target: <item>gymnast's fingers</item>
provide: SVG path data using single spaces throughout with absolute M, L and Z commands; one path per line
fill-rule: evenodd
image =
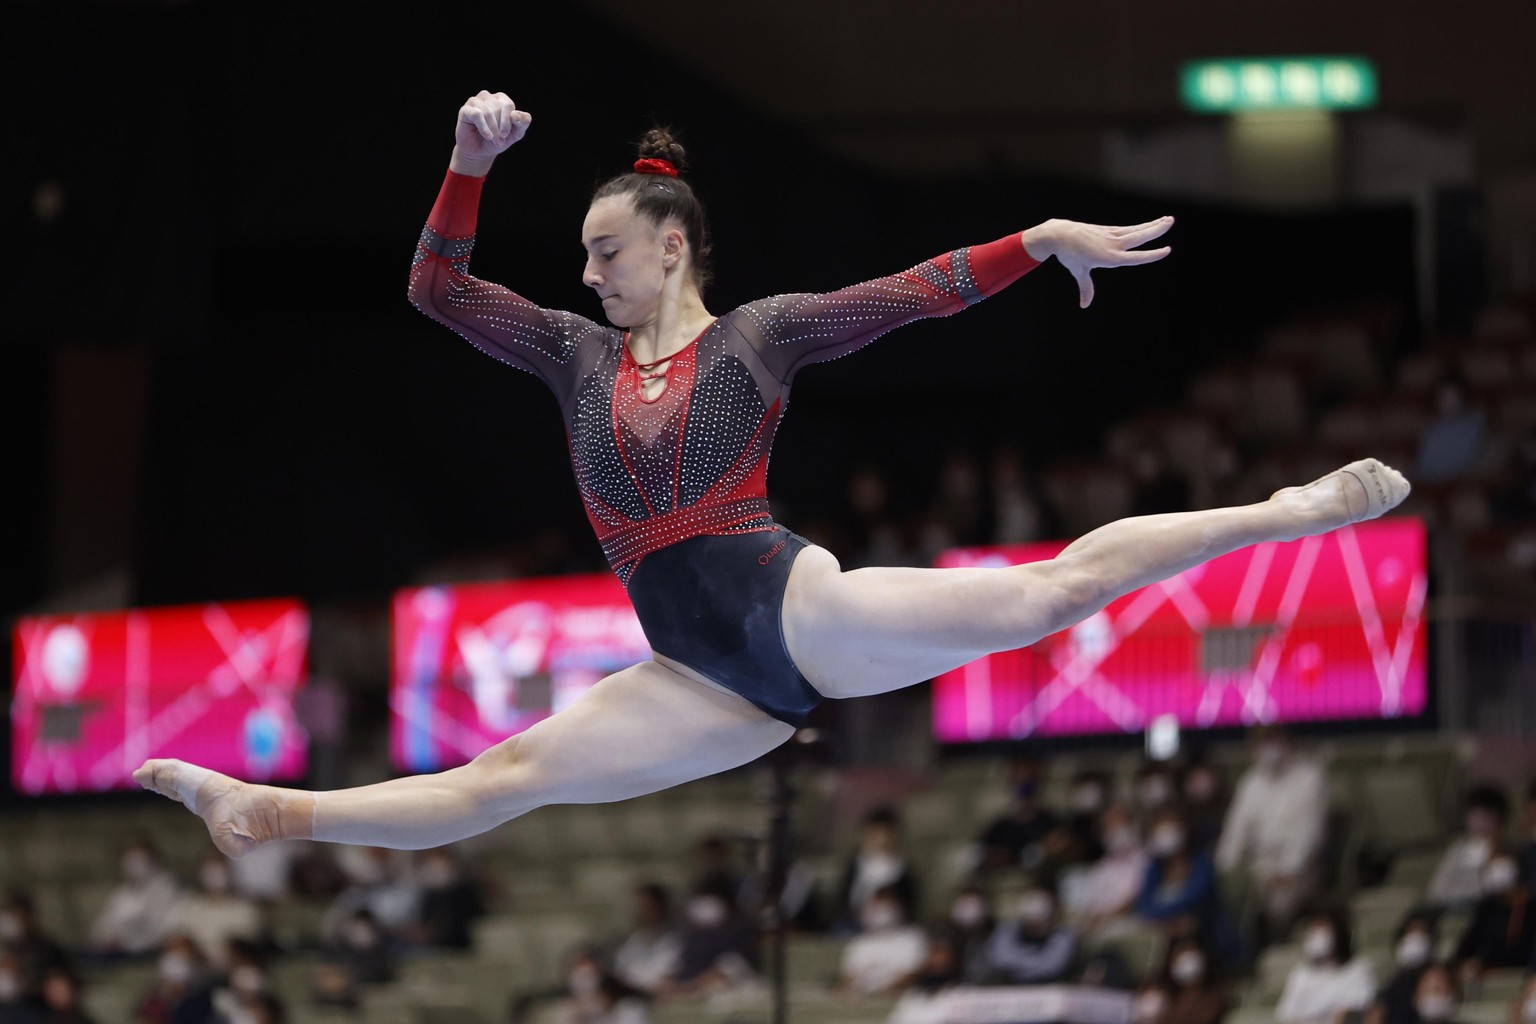
M 1131 250 L 1120 253 L 1115 264 L 1125 266 L 1142 265 L 1161 260 L 1171 253 L 1171 246 L 1165 246 L 1157 249 L 1147 250 Z
M 1119 229 L 1116 237 L 1128 249 L 1159 237 L 1167 232 L 1171 227 L 1174 220 L 1170 217 L 1164 217 L 1152 222 L 1131 227 Z
M 1080 270 L 1074 270 L 1073 275 L 1079 286 L 1079 302 L 1080 308 L 1087 308 L 1091 303 L 1094 297 L 1094 287 L 1089 269 L 1084 268 Z

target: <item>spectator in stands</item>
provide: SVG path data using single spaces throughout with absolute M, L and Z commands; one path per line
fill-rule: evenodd
M 339 896 L 349 885 L 349 879 L 336 857 L 334 848 L 330 845 L 299 841 L 300 848 L 288 864 L 287 889 L 295 899 L 305 902 L 327 902 Z M 273 843 L 268 846 L 277 846 L 283 843 Z M 267 846 L 257 848 L 258 853 Z
M 1069 806 L 1066 810 L 1065 824 L 1076 835 L 1085 862 L 1093 862 L 1103 855 L 1104 850 L 1099 841 L 1100 816 L 1110 800 L 1111 784 L 1107 773 L 1094 769 L 1085 769 L 1076 773 L 1069 784 Z
M 262 927 L 261 912 L 254 902 L 232 893 L 229 859 L 214 850 L 203 856 L 198 868 L 199 892 L 185 894 L 177 904 L 168 925 L 170 931 L 190 936 L 216 968 L 222 966 L 218 959 L 231 938 L 255 941 L 260 938 Z
M 754 924 L 717 892 L 706 889 L 694 893 L 689 899 L 676 969 L 661 987 L 658 994 L 667 998 L 702 996 L 750 987 L 757 984 L 758 943 Z
M 358 909 L 366 909 L 392 941 L 403 936 L 418 918 L 421 894 L 419 884 L 407 876 L 402 864 L 389 849 L 372 847 L 342 846 L 340 863 L 348 878 L 348 886 L 330 904 L 322 922 L 322 936 L 329 942 L 339 941 L 345 928 Z
M 1141 822 L 1145 822 L 1166 807 L 1177 803 L 1180 791 L 1180 780 L 1174 767 L 1168 761 L 1146 759 L 1138 769 L 1133 788 L 1136 815 Z
M 292 884 L 296 862 L 310 852 L 306 849 L 315 845 L 299 840 L 281 840 L 261 845 L 243 857 L 228 862 L 232 891 L 242 897 L 259 904 L 273 904 L 288 898 L 290 894 L 299 895 Z M 327 895 L 334 895 L 339 889 L 339 887 Z
M 1215 765 L 1202 761 L 1196 761 L 1185 768 L 1182 778 L 1182 800 L 1184 816 L 1188 825 L 1191 848 L 1201 850 L 1215 850 L 1228 808 L 1228 798 L 1221 772 Z
M 275 995 L 269 992 L 260 992 L 240 998 L 237 1012 L 232 1016 L 227 1024 L 287 1024 L 287 1015 L 285 1007 Z
M 1471 788 L 1464 799 L 1463 831 L 1452 841 L 1440 859 L 1426 891 L 1426 902 L 1433 906 L 1448 908 L 1471 907 L 1483 896 L 1482 874 L 1504 834 L 1509 814 L 1508 799 L 1500 785 L 1484 783 Z
M 149 840 L 141 838 L 130 843 L 123 851 L 121 862 L 123 880 L 108 896 L 106 904 L 91 927 L 89 942 L 94 953 L 109 956 L 147 956 L 155 953 L 169 934 L 177 902 L 181 899 L 181 889 L 172 874 L 162 865 L 156 848 Z
M 985 953 L 987 944 L 996 925 L 985 891 L 981 887 L 973 885 L 964 888 L 954 897 L 949 910 L 947 926 L 944 930 L 954 951 L 961 979 L 968 984 L 982 983 L 989 973 Z
M 1258 726 L 1251 735 L 1254 763 L 1240 778 L 1216 848 L 1216 865 L 1221 872 L 1246 871 L 1262 898 L 1258 937 L 1261 945 L 1283 938 L 1315 890 L 1325 834 L 1328 794 L 1324 772 L 1318 764 L 1299 755 L 1289 733 L 1279 726 Z
M 280 1004 L 274 1009 L 265 1005 L 265 999 L 271 997 L 265 957 L 254 944 L 238 939 L 230 939 L 223 959 L 229 966 L 226 972 L 214 980 L 210 996 L 216 1020 L 222 1020 L 225 1024 L 257 1019 L 253 1014 L 262 1013 L 270 1020 L 275 1011 L 278 1020 L 282 1020 L 282 1008 Z
M 1089 866 L 1064 873 L 1061 882 L 1062 906 L 1065 919 L 1079 935 L 1088 936 L 1113 929 L 1127 920 L 1127 914 L 1134 909 L 1145 880 L 1149 859 L 1142 845 L 1141 835 L 1126 804 L 1113 803 L 1103 811 L 1100 818 L 1099 843 L 1105 851 L 1102 857 Z
M 922 928 L 908 921 L 899 892 L 892 886 L 886 886 L 873 893 L 860 910 L 860 931 L 844 946 L 839 969 L 838 991 L 846 995 L 867 996 L 894 994 L 906 987 L 920 972 L 927 958 L 927 936 Z
M 1507 1024 L 1536 1024 L 1536 972 L 1527 975 L 1519 996 L 1509 1005 Z
M 1536 909 L 1532 905 L 1530 889 L 1521 878 L 1517 858 L 1507 851 L 1496 851 L 1482 870 L 1482 896 L 1474 908 L 1473 915 L 1458 944 L 1455 955 L 1459 976 L 1464 984 L 1474 984 L 1484 971 L 1492 968 L 1527 967 L 1536 948 Z
M 901 902 L 904 916 L 911 917 L 917 905 L 917 879 L 902 853 L 902 841 L 899 817 L 893 807 L 884 806 L 871 811 L 863 821 L 858 848 L 846 863 L 839 887 L 837 930 L 845 932 L 857 930 L 864 903 L 878 890 L 894 888 Z
M 1191 507 L 1190 482 L 1170 464 L 1158 445 L 1149 442 L 1141 445 L 1131 457 L 1132 496 L 1129 515 L 1139 516 L 1188 511 Z
M 1304 959 L 1293 968 L 1286 980 L 1275 1014 L 1276 1024 L 1342 1024 L 1348 1015 L 1366 1010 L 1376 993 L 1376 975 L 1368 959 L 1355 956 L 1347 916 L 1335 910 L 1313 914 L 1305 919 L 1302 943 Z
M 986 949 L 987 962 L 993 980 L 1015 984 L 1040 984 L 1061 981 L 1070 971 L 1077 955 L 1077 936 L 1059 920 L 1056 893 L 1046 886 L 1036 882 L 1019 896 L 1015 919 L 1002 921 L 995 929 Z
M 173 935 L 163 944 L 158 961 L 158 976 L 154 985 L 140 1000 L 135 1009 L 134 1024 L 204 1024 L 212 1018 L 213 1010 L 206 961 L 200 947 L 187 935 Z
M 46 1010 L 38 995 L 25 992 L 23 969 L 17 957 L 9 951 L 0 951 L 0 1020 L 8 1024 L 46 1024 L 47 1018 Z
M 1492 520 L 1498 524 L 1508 526 L 1528 524 L 1536 520 L 1536 427 L 1529 428 L 1514 442 L 1505 468 L 1489 494 L 1489 510 Z
M 1233 1000 L 1214 957 L 1208 949 L 1192 938 L 1178 939 L 1170 945 L 1163 971 L 1165 983 L 1170 996 L 1164 1024 L 1219 1024 L 1232 1008 Z
M 1045 513 L 1028 481 L 1018 450 L 1010 445 L 995 451 L 990 464 L 991 514 L 990 528 L 991 544 L 1016 544 L 1039 540 L 1044 536 Z
M 467 873 L 457 857 L 450 848 L 443 847 L 425 851 L 421 856 L 416 876 L 421 888 L 418 917 L 410 936 L 415 944 L 445 949 L 468 950 L 472 944 L 471 924 L 486 913 L 486 898 L 482 886 Z
M 1420 974 L 1413 998 L 1413 1007 L 1418 1021 L 1424 1024 L 1455 1024 L 1460 1000 L 1460 993 L 1455 977 L 1445 964 L 1431 963 Z
M 695 892 L 707 890 L 719 893 L 736 908 L 741 909 L 742 886 L 745 873 L 737 862 L 730 843 L 722 836 L 710 835 L 700 839 L 695 849 L 695 867 L 690 889 Z
M 29 996 L 40 993 L 44 973 L 53 968 L 70 968 L 72 964 L 64 949 L 43 930 L 37 919 L 34 905 L 29 895 L 20 890 L 13 890 L 0 907 L 0 948 L 15 956 L 20 967 L 23 989 Z
M 962 981 L 958 955 L 952 934 L 937 933 L 928 936 L 925 959 L 921 968 L 911 982 L 901 993 L 896 1005 L 886 1019 L 885 1024 L 944 1024 L 947 1018 L 943 996 Z
M 81 1003 L 79 980 L 68 967 L 55 966 L 47 970 L 43 978 L 42 999 L 48 1024 L 94 1024 L 94 1020 L 85 1010 Z
M 1010 813 L 991 822 L 979 837 L 978 842 L 981 849 L 980 868 L 983 872 L 1016 867 L 1033 868 L 1045 858 L 1044 841 L 1059 824 L 1057 817 L 1042 806 L 1038 796 L 1041 768 L 1036 759 L 1020 755 L 1011 761 L 1008 778 L 1013 804 Z
M 1413 1003 L 1420 975 L 1433 962 L 1437 943 L 1436 929 L 1437 917 L 1431 911 L 1413 911 L 1399 925 L 1395 934 L 1393 973 L 1379 991 L 1367 1016 L 1368 1024 L 1417 1024 Z
M 673 926 L 670 893 L 659 883 L 649 882 L 637 886 L 634 891 L 634 927 L 613 953 L 612 971 L 619 980 L 639 991 L 649 994 L 655 993 L 666 979 L 675 972 L 681 950 L 681 936 Z
M 1188 824 L 1179 810 L 1168 806 L 1150 822 L 1146 849 L 1150 858 L 1135 905 L 1140 918 L 1161 927 L 1171 939 L 1194 937 L 1207 949 L 1220 950 L 1223 961 L 1219 966 L 1229 972 L 1244 961 L 1245 944 L 1223 906 L 1212 855 L 1208 851 L 1190 846 Z
M 1427 425 L 1420 441 L 1415 461 L 1414 481 L 1429 484 L 1445 482 L 1466 475 L 1475 468 L 1487 445 L 1488 426 L 1484 413 L 1472 404 L 1466 381 L 1452 372 L 1442 377 L 1435 391 L 1436 417 Z
M 396 974 L 396 957 L 390 938 L 367 909 L 357 909 L 345 924 L 339 941 L 332 945 L 331 961 L 342 966 L 355 984 L 365 985 L 386 983 L 393 980 Z
M 558 1024 L 647 1024 L 650 1018 L 645 996 L 604 970 L 594 951 L 580 951 L 573 958 L 567 970 L 567 990 L 554 1017 Z

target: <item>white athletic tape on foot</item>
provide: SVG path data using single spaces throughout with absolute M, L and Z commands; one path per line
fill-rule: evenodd
M 213 771 L 196 765 L 182 764 L 173 775 L 173 786 L 179 799 L 194 813 L 201 813 L 195 797 L 203 784 L 215 775 Z

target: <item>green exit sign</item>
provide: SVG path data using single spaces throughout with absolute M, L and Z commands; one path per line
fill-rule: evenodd
M 1369 60 L 1359 57 L 1289 57 L 1271 58 L 1203 60 L 1186 63 L 1180 73 L 1180 93 L 1186 107 L 1204 113 L 1227 113 L 1268 110 L 1329 109 L 1364 109 L 1375 105 L 1378 93 L 1376 72 Z

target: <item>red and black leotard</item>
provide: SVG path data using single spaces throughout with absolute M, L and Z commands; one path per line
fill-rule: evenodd
M 796 725 L 819 697 L 790 662 L 778 626 L 778 606 L 793 556 L 805 542 L 774 523 L 767 503 L 766 474 L 771 444 L 796 372 L 807 364 L 838 358 L 910 320 L 951 314 L 1004 287 L 1036 266 L 1016 233 L 988 244 L 955 250 L 897 274 L 827 293 L 778 295 L 746 304 L 720 317 L 669 362 L 664 389 L 651 402 L 642 398 L 641 383 L 648 374 L 629 354 L 626 333 L 571 313 L 542 308 L 506 288 L 474 278 L 468 273 L 482 180 L 449 172 L 418 244 L 410 275 L 409 296 L 414 305 L 495 358 L 535 374 L 555 394 L 564 417 L 577 485 L 605 556 L 628 591 L 653 649 L 736 691 L 773 715 Z

